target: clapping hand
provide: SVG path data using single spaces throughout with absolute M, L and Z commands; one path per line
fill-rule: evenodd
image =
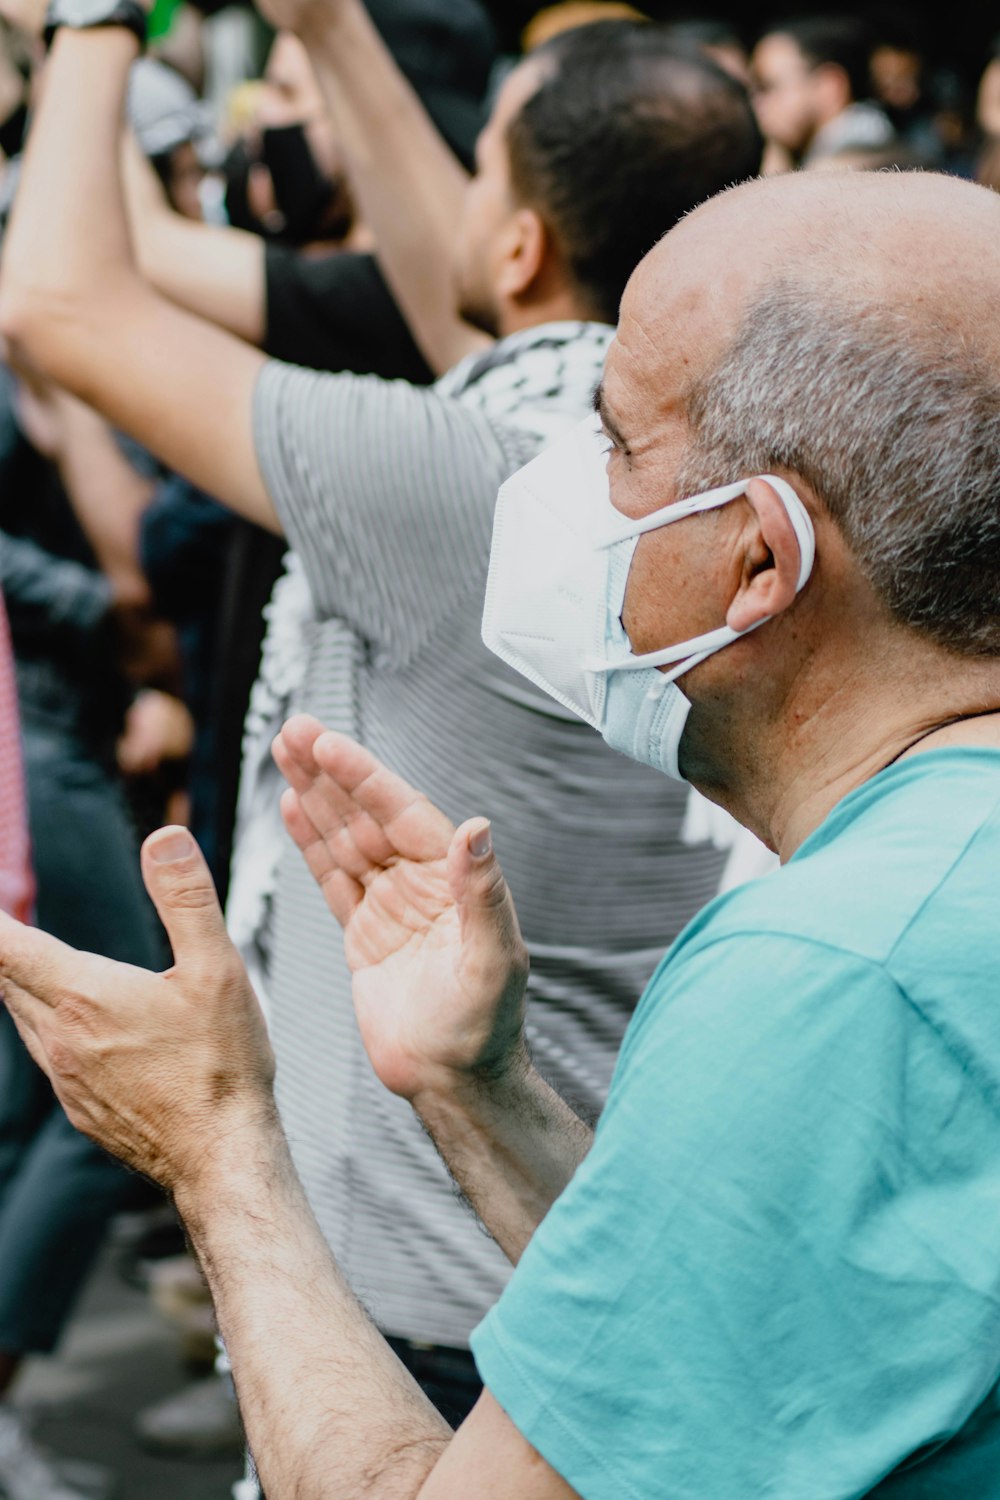
M 337 920 L 344 926 L 358 1025 L 374 1068 L 387 1089 L 415 1101 L 423 1092 L 449 1091 L 468 1082 L 497 1076 L 524 1060 L 523 1011 L 528 964 L 510 894 L 491 846 L 489 823 L 478 817 L 456 829 L 442 812 L 354 741 L 326 730 L 317 720 L 300 715 L 287 723 L 275 743 L 275 760 L 291 785 L 282 798 L 283 817 Z
M 195 1184 L 221 1139 L 237 1132 L 256 1132 L 262 1120 L 273 1121 L 273 1060 L 262 1016 L 240 961 L 227 935 L 207 866 L 189 832 L 171 827 L 152 835 L 143 848 L 143 876 L 171 942 L 175 962 L 163 975 L 77 951 L 48 935 L 0 915 L 0 980 L 4 999 L 35 1061 L 45 1070 L 72 1123 L 114 1154 L 172 1191 Z

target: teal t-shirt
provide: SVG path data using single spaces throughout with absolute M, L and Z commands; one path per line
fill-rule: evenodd
M 1000 1495 L 1000 855 L 1000 751 L 955 749 L 928 752 L 889 768 L 844 799 L 781 871 L 719 899 L 684 931 L 655 975 L 633 1019 L 592 1151 L 536 1233 L 505 1295 L 473 1336 L 482 1378 L 521 1432 L 586 1500 L 843 1500 L 875 1492 L 883 1500 L 992 1500 Z

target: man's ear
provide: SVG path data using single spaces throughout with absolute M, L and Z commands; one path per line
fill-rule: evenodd
M 551 250 L 551 243 L 549 233 L 540 215 L 532 208 L 522 207 L 515 211 L 506 228 L 497 290 L 506 299 L 513 301 L 522 299 L 542 274 Z
M 749 483 L 746 494 L 750 517 L 744 539 L 743 570 L 739 589 L 727 610 L 726 623 L 731 629 L 743 632 L 788 608 L 795 600 L 801 564 L 801 554 L 796 533 L 785 507 L 772 485 L 757 477 Z

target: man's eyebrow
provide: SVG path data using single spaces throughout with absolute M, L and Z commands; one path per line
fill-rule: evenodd
M 603 382 L 599 382 L 595 389 L 593 399 L 593 407 L 596 414 L 600 417 L 603 429 L 616 446 L 627 452 L 628 444 L 614 420 L 608 411 L 604 393 Z

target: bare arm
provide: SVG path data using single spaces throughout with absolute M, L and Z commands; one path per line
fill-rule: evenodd
M 0 276 L 0 326 L 16 352 L 154 452 L 170 466 L 244 516 L 274 530 L 281 529 L 257 465 L 252 426 L 252 397 L 264 356 L 242 342 L 173 306 L 144 283 L 133 261 L 120 179 L 120 124 L 128 69 L 137 52 L 136 39 L 123 29 L 59 32 L 45 72 L 42 98 L 32 130 Z
M 187 834 L 167 829 L 146 843 L 143 874 L 171 940 L 175 963 L 164 976 L 74 952 L 46 935 L 0 918 L 0 966 L 5 998 L 34 1057 L 47 1070 L 75 1125 L 172 1190 L 206 1274 L 230 1356 L 247 1433 L 270 1500 L 464 1500 L 573 1500 L 575 1493 L 524 1439 L 487 1392 L 455 1437 L 367 1319 L 329 1255 L 297 1181 L 272 1103 L 272 1063 L 261 1015 L 225 930 L 204 863 Z M 416 821 L 433 840 L 437 815 L 425 802 Z
M 487 1230 L 512 1263 L 516 1265 L 543 1218 L 567 1185 L 592 1145 L 592 1132 L 557 1093 L 528 1065 L 500 1079 L 476 1080 L 447 1091 L 422 1092 L 411 1101 L 455 1181 Z
M 361 0 L 266 0 L 262 7 L 275 24 L 297 32 L 307 48 L 348 161 L 351 186 L 365 223 L 374 231 L 380 264 L 416 340 L 432 369 L 442 373 L 467 354 L 486 348 L 490 341 L 463 321 L 456 312 L 452 264 L 456 227 L 461 219 L 467 174 L 445 144 L 383 42 Z
M 257 347 L 263 343 L 266 323 L 265 248 L 260 237 L 240 230 L 199 223 L 184 217 L 170 206 L 161 184 L 131 135 L 126 136 L 123 152 L 123 172 L 127 209 L 139 270 L 149 283 L 178 306 L 225 329 Z
M 148 605 L 151 594 L 140 563 L 139 531 L 141 516 L 153 495 L 154 483 L 140 475 L 126 459 L 112 430 L 101 416 L 58 388 L 23 374 L 20 407 L 25 431 L 38 450 L 47 451 L 35 428 L 48 425 L 52 443 L 46 455 L 56 463 L 64 486 L 78 520 L 92 548 L 99 569 L 109 581 L 117 602 L 136 607 Z

